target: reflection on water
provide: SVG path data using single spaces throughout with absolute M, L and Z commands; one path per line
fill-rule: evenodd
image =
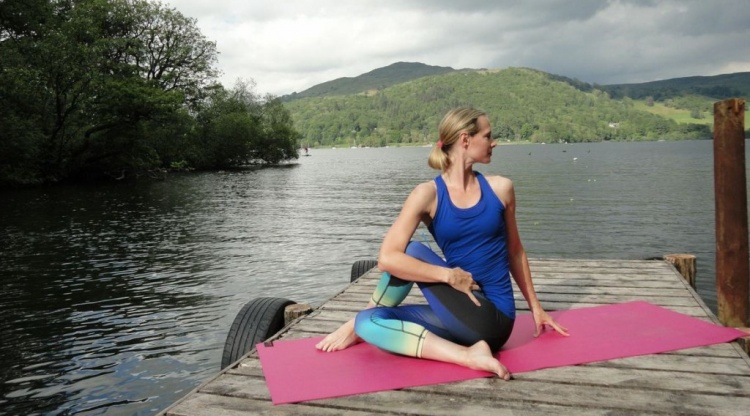
M 244 303 L 257 296 L 279 296 L 306 303 L 321 303 L 348 282 L 350 265 L 357 259 L 375 258 L 381 239 L 413 185 L 436 175 L 425 165 L 429 148 L 315 150 L 290 166 L 247 171 L 173 175 L 163 182 L 30 190 L 4 193 L 0 202 L 0 301 L 1 371 L 0 406 L 10 414 L 101 414 L 152 414 L 171 404 L 218 370 L 224 339 L 234 316 Z M 681 251 L 698 255 L 699 292 L 713 307 L 714 218 L 711 141 L 505 146 L 497 147 L 492 165 L 476 167 L 484 173 L 509 175 L 517 186 L 519 226 L 530 257 L 605 258 L 639 259 Z

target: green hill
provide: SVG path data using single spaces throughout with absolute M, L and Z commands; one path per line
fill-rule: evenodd
M 619 99 L 626 97 L 641 100 L 644 104 L 644 110 L 667 117 L 681 123 L 693 123 L 712 124 L 713 104 L 717 101 L 729 98 L 745 98 L 750 96 L 750 73 L 735 73 L 730 74 L 711 76 L 697 76 L 671 79 L 635 84 L 621 84 L 600 86 L 599 88 L 609 93 L 612 98 Z
M 365 92 L 369 90 L 375 90 L 382 89 L 405 82 L 422 77 L 444 74 L 457 71 L 454 68 L 446 67 L 432 66 L 420 63 L 397 62 L 388 66 L 374 70 L 356 77 L 344 77 L 316 85 L 304 91 L 281 97 L 283 101 L 286 101 L 310 97 L 321 97 L 354 94 Z
M 712 76 L 697 76 L 671 79 L 634 84 L 618 84 L 599 86 L 599 88 L 607 92 L 614 98 L 630 97 L 636 99 L 644 99 L 650 96 L 657 101 L 663 101 L 688 95 L 699 96 L 715 101 L 731 97 L 750 97 L 750 73 L 745 72 Z
M 363 82 L 349 92 L 336 95 L 320 91 L 319 96 L 294 99 L 285 103 L 305 144 L 312 146 L 346 146 L 355 145 L 378 146 L 404 144 L 425 144 L 435 142 L 438 121 L 448 109 L 463 105 L 472 105 L 488 112 L 493 126 L 493 134 L 502 141 L 573 142 L 611 140 L 638 140 L 711 138 L 710 125 L 696 119 L 696 123 L 677 122 L 669 117 L 650 111 L 648 106 L 626 96 L 612 99 L 606 87 L 592 85 L 532 69 L 510 68 L 499 70 L 452 70 L 440 75 L 406 75 L 410 68 L 419 68 L 418 64 L 401 63 L 399 73 L 410 81 L 400 82 L 386 77 L 382 82 L 383 88 L 362 88 Z M 343 91 L 342 83 L 335 90 Z

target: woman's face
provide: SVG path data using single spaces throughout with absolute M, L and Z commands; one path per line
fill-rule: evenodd
M 491 162 L 492 150 L 497 144 L 496 141 L 492 139 L 491 132 L 491 127 L 488 119 L 486 116 L 482 116 L 477 119 L 478 132 L 475 134 L 469 137 L 469 146 L 467 151 L 473 160 L 478 163 L 487 163 Z

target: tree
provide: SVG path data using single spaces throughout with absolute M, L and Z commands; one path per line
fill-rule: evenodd
M 222 87 L 213 88 L 200 108 L 196 116 L 198 127 L 196 138 L 198 149 L 190 160 L 191 165 L 199 169 L 227 168 L 247 163 L 253 142 L 260 133 L 258 120 L 251 115 L 251 108 L 255 105 L 253 95 L 246 84 L 238 83 L 232 91 L 227 90 Z
M 260 117 L 263 130 L 260 143 L 256 146 L 256 150 L 253 155 L 258 159 L 266 163 L 277 163 L 283 160 L 294 159 L 298 157 L 297 150 L 299 141 L 301 136 L 293 127 L 292 117 L 279 98 L 269 95 L 267 95 L 261 109 L 261 113 Z
M 241 82 L 230 92 L 216 82 L 216 45 L 201 34 L 195 21 L 157 1 L 137 0 L 1 0 L 0 8 L 0 139 L 0 186 L 53 182 L 79 177 L 131 176 L 172 167 L 206 169 L 232 167 L 248 163 L 273 163 L 296 157 L 297 133 L 287 110 L 274 99 L 261 100 L 254 92 L 251 83 Z
M 82 174 L 107 174 L 109 170 L 136 171 L 157 167 L 161 162 L 149 140 L 153 139 L 144 125 L 170 117 L 184 107 L 196 103 L 216 73 L 212 66 L 216 57 L 215 45 L 202 37 L 193 19 L 186 18 L 175 10 L 144 0 L 62 0 L 40 1 L 5 0 L 0 5 L 0 51 L 3 57 L 0 64 L 0 129 L 5 133 L 0 148 L 10 163 L 0 173 L 1 183 L 29 183 L 55 181 Z
M 186 17 L 175 9 L 171 9 L 158 2 L 139 0 L 114 0 L 115 11 L 121 18 L 125 30 L 119 43 L 120 47 L 112 51 L 112 59 L 132 65 L 142 79 L 154 82 L 162 91 L 179 90 L 189 103 L 194 103 L 201 98 L 204 88 L 212 84 L 218 72 L 214 67 L 217 55 L 215 42 L 208 41 L 199 30 L 195 19 Z
M 69 164 L 71 148 L 84 122 L 81 112 L 88 92 L 97 75 L 92 69 L 98 51 L 101 47 L 99 26 L 90 23 L 103 16 L 101 8 L 107 5 L 102 1 L 85 3 L 58 1 L 41 3 L 37 1 L 27 3 L 11 0 L 2 3 L 2 54 L 13 58 L 3 62 L 2 80 L 3 92 L 0 107 L 7 116 L 0 120 L 0 127 L 5 132 L 19 119 L 30 118 L 36 121 L 27 133 L 7 138 L 20 144 L 13 149 L 24 155 L 33 155 L 37 166 L 31 177 L 14 178 L 23 182 L 59 179 L 65 175 Z
M 296 159 L 299 134 L 294 128 L 290 114 L 278 98 L 267 96 L 262 100 L 253 92 L 253 84 L 239 80 L 231 91 L 220 87 L 214 88 L 198 114 L 200 152 L 196 153 L 197 157 L 191 161 L 197 167 L 202 169 L 235 167 L 255 163 L 274 164 L 283 160 Z

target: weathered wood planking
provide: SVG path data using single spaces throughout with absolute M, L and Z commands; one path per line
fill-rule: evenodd
M 619 414 L 651 414 L 750 415 L 750 359 L 734 342 L 661 354 L 633 357 L 582 365 L 542 370 L 515 375 L 515 380 L 508 382 L 491 378 L 314 401 L 298 404 L 275 406 L 271 403 L 256 351 L 252 351 L 241 360 L 200 386 L 162 413 L 171 416 L 272 414 L 277 415 L 324 414 L 496 415 L 500 414 L 531 415 L 548 413 L 586 415 Z M 546 310 L 560 310 L 639 300 L 645 300 L 669 309 L 713 322 L 718 320 L 672 265 L 662 261 L 534 259 L 531 264 L 536 289 Z M 293 322 L 273 338 L 289 339 L 319 336 L 335 329 L 365 305 L 379 277 L 377 270 L 372 270 L 318 307 L 309 315 Z M 406 300 L 413 303 L 424 302 L 416 286 Z M 528 310 L 522 296 L 517 294 L 516 305 L 522 311 Z

